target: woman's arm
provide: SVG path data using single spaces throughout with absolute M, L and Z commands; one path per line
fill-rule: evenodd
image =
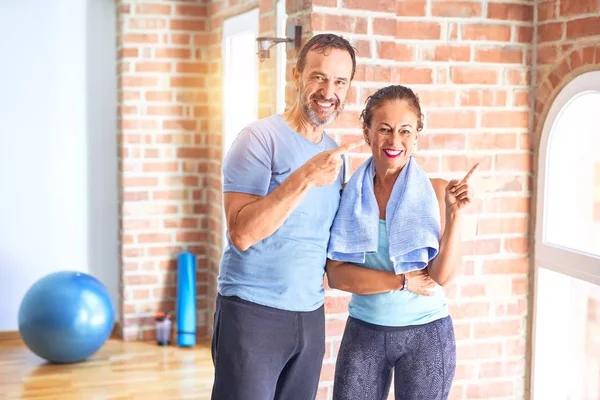
M 458 268 L 462 260 L 462 209 L 471 202 L 471 198 L 470 189 L 468 185 L 468 180 L 479 164 L 476 164 L 461 181 L 454 180 L 449 183 L 441 179 L 432 179 L 432 184 L 436 193 L 440 207 L 441 217 L 441 233 L 440 246 L 438 254 L 431 262 L 427 268 L 430 276 L 435 282 L 442 286 L 450 282 L 455 275 Z
M 461 263 L 462 253 L 462 241 L 461 234 L 462 218 L 460 214 L 450 214 L 444 210 L 442 220 L 444 220 L 442 233 L 438 255 L 431 261 L 427 268 L 430 276 L 435 282 L 442 286 L 450 282 L 455 275 L 457 269 Z M 445 210 L 443 196 L 440 203 L 440 208 Z
M 327 259 L 326 270 L 329 286 L 332 288 L 357 294 L 363 294 L 363 295 L 380 293 L 402 289 L 404 285 L 404 275 L 397 275 L 393 272 L 389 271 L 384 271 L 361 267 L 350 263 Z
M 403 289 L 421 295 L 428 296 L 432 294 L 427 290 L 435 286 L 434 282 L 427 273 L 426 269 L 405 274 L 397 275 L 391 271 L 382 271 L 360 266 L 345 262 L 336 261 L 328 259 L 326 268 L 329 286 L 332 288 L 362 295 L 375 294 Z

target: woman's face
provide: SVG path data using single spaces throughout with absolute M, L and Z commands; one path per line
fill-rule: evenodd
M 406 101 L 391 101 L 385 103 L 379 107 L 373 110 L 370 128 L 364 128 L 365 141 L 371 146 L 376 169 L 382 172 L 391 172 L 400 171 L 408 161 L 413 152 L 419 133 L 417 129 L 418 117 L 414 110 L 410 107 Z

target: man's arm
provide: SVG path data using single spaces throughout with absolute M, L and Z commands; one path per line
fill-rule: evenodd
M 245 252 L 249 247 L 274 233 L 283 223 L 295 209 L 312 185 L 301 169 L 294 173 L 278 187 L 265 197 L 233 192 L 224 192 L 224 205 L 230 239 L 235 247 Z
M 341 155 L 365 143 L 361 140 L 357 142 L 347 143 L 335 149 L 322 152 L 316 155 L 294 172 L 279 186 L 266 196 L 259 196 L 236 192 L 224 192 L 224 203 L 228 232 L 234 246 L 245 252 L 249 247 L 273 234 L 284 222 L 298 205 L 310 188 L 317 186 L 325 186 L 331 184 L 338 178 L 342 160 Z

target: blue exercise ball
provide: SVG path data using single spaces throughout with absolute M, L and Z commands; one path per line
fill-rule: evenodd
M 35 354 L 53 363 L 70 363 L 82 361 L 98 351 L 110 336 L 114 322 L 114 308 L 108 290 L 100 281 L 91 275 L 75 271 L 58 271 L 42 277 L 27 291 L 20 305 L 18 316 L 18 329 L 25 344 Z

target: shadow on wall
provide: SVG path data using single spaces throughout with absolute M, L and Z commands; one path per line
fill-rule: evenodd
M 87 119 L 86 124 L 88 189 L 87 193 L 88 211 L 88 258 L 89 272 L 103 282 L 110 292 L 115 310 L 115 321 L 120 321 L 120 300 L 119 287 L 120 283 L 119 252 L 119 213 L 117 120 L 116 13 L 115 1 L 109 0 L 86 0 L 85 44 L 86 102 Z

